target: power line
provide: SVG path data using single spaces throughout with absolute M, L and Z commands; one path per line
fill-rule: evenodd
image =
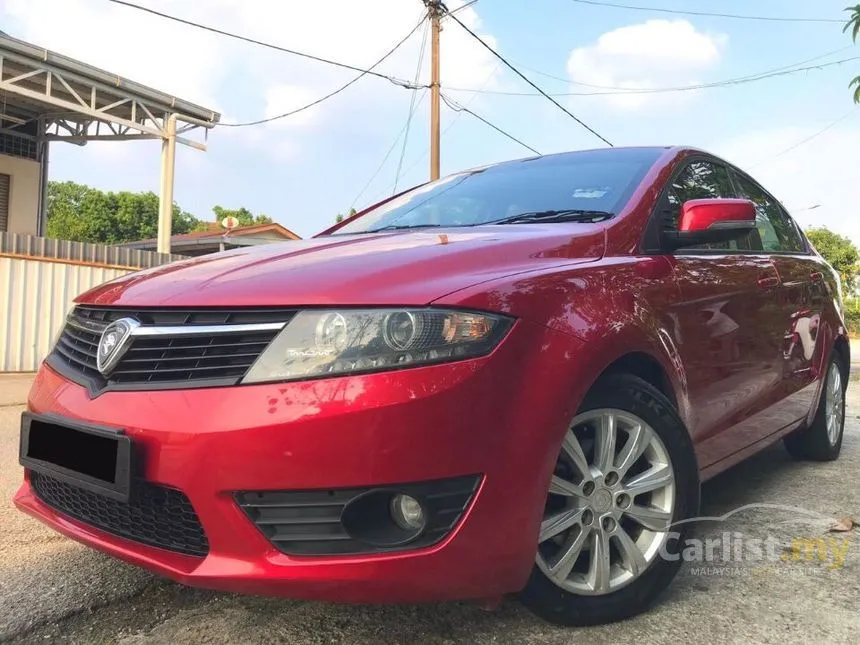
M 407 147 L 412 119 L 415 109 L 415 103 L 417 95 L 417 90 L 413 90 L 407 120 L 405 133 L 395 176 L 394 186 L 392 194 L 396 193 L 401 173 Z M 425 53 L 428 33 L 430 29 L 430 22 L 422 20 L 425 26 L 419 53 L 414 80 L 416 85 L 419 80 Z
M 406 175 L 425 159 L 431 150 L 428 146 L 420 157 L 416 158 L 406 169 L 402 174 Z M 453 118 L 440 133 L 443 138 L 447 133 L 456 123 L 465 112 L 461 110 L 456 112 Z M 500 64 L 498 62 L 482 84 L 481 87 L 485 87 L 498 70 Z M 462 107 L 469 107 L 478 95 L 474 93 L 466 102 Z M 375 203 L 384 193 L 384 191 L 377 194 L 370 203 Z
M 625 91 L 631 89 L 617 86 L 591 84 L 547 73 L 527 66 L 521 63 L 514 63 L 522 68 L 544 77 L 561 82 L 596 89 Z M 801 61 L 760 72 L 742 78 L 747 78 L 781 71 L 816 61 L 853 48 L 853 45 L 848 45 Z
M 457 112 L 465 112 L 489 126 L 509 139 L 515 142 L 538 155 L 542 154 L 535 149 L 479 115 L 470 109 L 457 103 L 452 99 L 442 93 L 441 97 L 448 107 Z
M 464 24 L 455 15 L 448 13 L 447 15 L 496 57 L 517 75 L 565 113 L 587 130 L 612 148 L 613 144 L 563 106 L 551 96 L 545 92 L 491 47 L 482 39 Z
M 469 1 L 459 7 L 456 8 L 452 10 L 450 10 L 450 13 L 457 13 L 475 4 L 479 0 L 469 0 Z
M 254 126 L 271 122 L 292 116 L 296 114 L 311 108 L 344 91 L 361 79 L 366 76 L 366 72 L 361 72 L 360 74 L 333 91 L 305 105 L 282 114 L 254 121 L 238 123 L 218 123 L 218 127 L 241 127 Z M 421 21 L 400 41 L 369 68 L 371 70 L 377 67 L 398 50 L 420 27 L 424 22 L 423 16 Z M 417 88 L 413 89 L 413 103 Z M 416 78 L 415 83 L 419 80 Z
M 415 105 L 414 110 L 410 113 L 406 123 L 400 130 L 375 171 L 352 202 L 351 209 L 355 205 L 380 173 L 396 147 L 401 137 L 407 129 L 415 112 L 423 101 L 427 94 L 426 88 L 421 93 L 420 98 Z
M 371 68 L 365 69 L 349 64 L 331 60 L 314 55 L 294 50 L 244 36 L 181 18 L 123 0 L 107 0 L 110 2 L 132 8 L 176 22 L 228 37 L 278 51 L 338 67 L 354 71 L 384 79 L 408 89 L 415 89 L 407 81 L 375 71 Z
M 579 96 L 614 96 L 644 94 L 654 94 L 698 90 L 737 85 L 813 70 L 819 70 L 829 67 L 860 59 L 860 55 L 826 63 L 767 73 L 709 83 L 686 86 L 658 88 L 639 88 L 621 89 L 616 91 L 574 92 L 554 93 L 550 96 L 560 97 Z M 543 92 L 539 93 L 497 90 L 489 90 L 465 88 L 447 87 L 447 91 L 458 91 L 474 93 L 514 96 L 532 96 L 547 95 Z
M 814 139 L 822 135 L 857 112 L 858 108 L 855 107 L 834 121 L 830 123 L 820 130 L 770 157 L 751 166 L 750 170 L 772 161 L 792 151 Z
M 595 6 L 664 13 L 682 15 L 687 15 L 761 21 L 786 22 L 809 23 L 842 23 L 845 21 L 840 19 L 820 18 L 788 17 L 745 15 L 674 9 L 630 5 L 596 0 L 570 0 L 577 3 Z

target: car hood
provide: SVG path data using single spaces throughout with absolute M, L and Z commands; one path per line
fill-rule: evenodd
M 452 292 L 499 277 L 550 266 L 593 261 L 602 257 L 604 250 L 604 229 L 596 224 L 514 225 L 471 228 L 454 228 L 371 234 L 330 236 L 248 247 L 181 261 L 129 274 L 90 290 L 75 300 L 79 303 L 118 306 L 182 306 L 423 305 Z

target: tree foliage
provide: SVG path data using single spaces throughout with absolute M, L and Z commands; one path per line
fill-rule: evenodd
M 851 12 L 851 16 L 843 29 L 844 32 L 850 32 L 853 40 L 856 43 L 860 34 L 860 3 L 851 7 L 846 7 L 845 10 Z M 860 76 L 857 76 L 851 81 L 849 86 L 854 88 L 854 101 L 860 104 Z
M 158 228 L 159 198 L 155 193 L 107 192 L 69 181 L 61 182 L 51 181 L 48 186 L 47 221 L 47 237 L 76 241 L 111 244 L 157 237 Z M 174 204 L 173 209 L 172 226 L 174 234 L 190 232 L 198 223 L 197 219 Z
M 216 204 L 213 208 L 216 222 L 220 222 L 226 217 L 235 217 L 238 221 L 240 226 L 248 226 L 273 223 L 272 218 L 263 214 L 255 215 L 250 211 L 243 207 L 236 209 L 228 209 Z
M 806 233 L 807 237 L 815 248 L 824 258 L 840 275 L 844 289 L 853 290 L 858 270 L 858 260 L 860 260 L 860 252 L 849 238 L 835 233 L 825 227 L 811 228 Z
M 108 192 L 69 181 L 61 182 L 51 181 L 48 186 L 47 235 L 52 238 L 76 241 L 111 244 L 156 238 L 158 229 L 159 197 L 154 193 Z M 263 214 L 255 215 L 246 208 L 228 209 L 216 205 L 213 209 L 215 222 L 220 222 L 224 217 L 233 216 L 237 218 L 240 226 L 272 223 L 273 219 Z M 179 234 L 211 228 L 211 222 L 202 221 L 173 204 L 172 233 Z
M 336 217 L 336 223 L 340 223 L 341 222 L 346 218 L 350 218 L 356 215 L 357 212 L 355 208 L 350 208 L 350 209 L 345 217 L 343 214 L 338 214 Z

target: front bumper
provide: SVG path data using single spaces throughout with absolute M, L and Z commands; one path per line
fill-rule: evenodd
M 575 339 L 520 320 L 507 338 L 490 356 L 476 360 L 386 373 L 303 382 L 205 389 L 107 393 L 92 399 L 86 390 L 43 366 L 29 395 L 29 410 L 125 429 L 136 447 L 145 481 L 181 490 L 191 501 L 210 545 L 206 557 L 192 557 L 111 535 L 56 511 L 33 494 L 29 470 L 14 500 L 17 507 L 71 538 L 185 584 L 239 592 L 353 602 L 419 601 L 489 597 L 520 590 L 532 569 L 546 489 L 561 438 L 578 403 L 569 359 Z M 275 548 L 238 505 L 235 496 L 239 491 L 307 491 L 365 487 L 463 477 L 480 473 L 480 483 L 460 522 L 443 540 L 428 547 L 384 553 L 353 555 L 288 555 Z

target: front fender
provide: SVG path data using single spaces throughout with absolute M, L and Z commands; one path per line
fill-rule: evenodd
M 636 355 L 659 364 L 667 378 L 682 418 L 686 423 L 690 413 L 686 374 L 678 350 L 680 332 L 672 305 L 681 298 L 671 265 L 664 257 L 636 257 L 606 258 L 596 264 L 536 271 L 486 283 L 450 294 L 433 303 L 495 311 L 529 320 L 580 340 L 577 355 L 572 357 L 568 380 L 563 384 L 578 406 L 590 388 L 603 372 L 619 360 Z

